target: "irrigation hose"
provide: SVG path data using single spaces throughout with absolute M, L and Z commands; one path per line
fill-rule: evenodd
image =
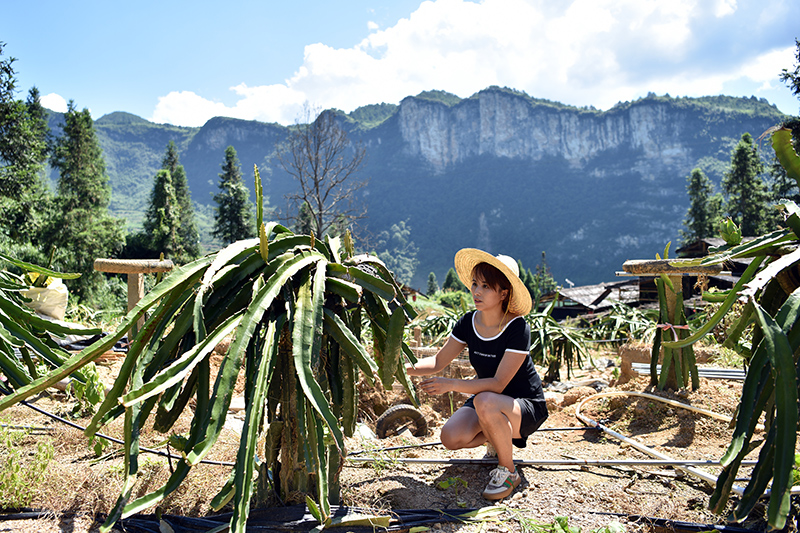
M 19 403 L 37 412 L 83 432 L 86 428 L 52 413 L 38 407 L 22 399 Z M 182 459 L 182 457 L 170 454 L 171 453 L 144 447 L 139 447 L 140 452 L 144 452 L 166 457 L 170 459 Z M 125 441 L 99 433 L 95 433 L 96 437 L 125 446 Z M 235 463 L 218 461 L 202 460 L 198 463 L 220 466 L 235 466 Z M 4 388 L 0 387 L 0 391 L 7 395 L 9 394 Z
M 615 396 L 632 396 L 645 398 L 671 405 L 675 407 L 684 408 L 722 420 L 730 422 L 730 417 L 685 404 L 646 393 L 619 391 L 608 391 L 599 393 L 586 397 L 577 404 L 574 415 L 582 422 L 588 426 L 596 427 L 605 433 L 651 456 L 664 460 L 671 460 L 671 458 L 635 440 L 625 436 L 587 417 L 580 412 L 584 403 L 604 397 Z M 717 477 L 701 469 L 686 466 L 678 468 L 685 472 L 701 479 L 713 487 L 717 484 Z M 741 496 L 745 490 L 735 484 L 732 489 L 735 493 Z
M 351 452 L 348 452 L 348 457 L 368 453 L 382 453 L 399 450 L 412 449 L 442 445 L 441 441 L 436 441 L 434 442 L 389 447 L 374 449 L 368 449 Z M 582 426 L 577 426 L 573 427 L 563 427 L 541 428 L 537 429 L 537 432 L 552 431 L 589 431 L 596 430 L 598 428 Z
M 578 419 L 588 426 L 597 428 L 609 435 L 651 456 L 670 462 L 671 458 L 635 440 L 621 434 L 584 415 L 580 412 L 584 403 L 604 397 L 615 396 L 632 396 L 645 398 L 710 416 L 728 422 L 732 421 L 731 417 L 693 406 L 646 393 L 622 391 L 610 391 L 599 393 L 586 397 L 576 405 L 575 414 Z M 685 466 L 676 466 L 681 470 L 707 482 L 711 487 L 716 487 L 717 477 L 703 470 L 687 465 Z M 734 484 L 731 490 L 739 496 L 743 495 L 745 488 Z M 800 487 L 792 489 L 791 494 L 800 494 Z M 766 490 L 765 496 L 769 495 L 770 491 Z
M 594 459 L 566 459 L 550 460 L 536 459 L 532 460 L 522 459 L 515 459 L 514 464 L 521 466 L 720 466 L 719 461 L 709 460 L 686 460 L 664 459 L 638 460 Z M 417 464 L 486 465 L 497 465 L 497 458 L 455 458 L 447 459 L 425 458 L 399 458 L 353 457 L 349 454 L 345 459 L 352 462 L 369 463 L 378 461 Z M 743 461 L 742 465 L 755 465 L 758 461 Z

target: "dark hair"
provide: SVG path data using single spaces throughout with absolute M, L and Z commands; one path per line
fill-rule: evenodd
M 472 274 L 473 279 L 481 279 L 495 290 L 508 290 L 508 297 L 502 302 L 503 310 L 506 311 L 511 297 L 512 287 L 510 282 L 504 273 L 489 263 L 481 262 L 476 265 L 473 269 Z

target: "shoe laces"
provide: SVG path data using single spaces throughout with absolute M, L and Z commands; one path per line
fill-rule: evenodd
M 501 485 L 506 479 L 512 475 L 505 467 L 497 467 L 490 472 L 490 483 L 494 485 Z

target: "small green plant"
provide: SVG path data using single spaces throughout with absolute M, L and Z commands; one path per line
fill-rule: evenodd
M 373 460 L 370 464 L 377 476 L 381 476 L 386 471 L 399 465 L 397 460 L 398 452 L 394 451 L 388 452 L 383 450 L 379 442 L 371 439 L 361 439 L 361 443 L 362 447 Z
M 539 522 L 526 516 L 520 511 L 513 509 L 507 509 L 512 515 L 514 520 L 519 524 L 520 528 L 523 533 L 580 533 L 580 527 L 574 526 L 570 526 L 568 522 L 568 517 L 563 516 L 555 517 L 554 522 L 550 523 L 543 522 Z
M 93 415 L 104 398 L 105 394 L 104 388 L 94 363 L 89 363 L 83 369 L 83 373 L 86 379 L 85 383 L 74 379 L 67 388 L 67 392 L 75 402 L 72 411 L 72 415 L 76 417 L 81 417 Z
M 43 475 L 54 455 L 54 448 L 49 439 L 38 443 L 33 457 L 27 458 L 20 446 L 21 442 L 28 436 L 29 431 L 0 427 L 0 509 L 18 509 L 29 507 L 38 486 L 43 480 Z
M 467 482 L 463 479 L 459 477 L 450 477 L 437 483 L 436 487 L 440 490 L 447 490 L 451 488 L 455 491 L 456 497 L 456 502 L 458 506 L 464 508 L 468 503 L 461 498 L 460 489 L 466 489 L 468 486 Z
M 124 464 L 111 464 L 105 467 L 105 475 L 111 477 L 116 477 L 120 478 L 124 477 L 125 473 L 125 468 Z

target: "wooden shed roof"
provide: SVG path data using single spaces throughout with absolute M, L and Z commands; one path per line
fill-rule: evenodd
M 559 292 L 559 300 L 568 299 L 592 311 L 598 311 L 610 307 L 617 302 L 628 304 L 635 304 L 638 300 L 638 279 L 633 279 L 615 282 L 604 282 L 599 284 L 567 288 L 561 288 Z M 552 301 L 555 293 L 542 298 L 543 301 Z

